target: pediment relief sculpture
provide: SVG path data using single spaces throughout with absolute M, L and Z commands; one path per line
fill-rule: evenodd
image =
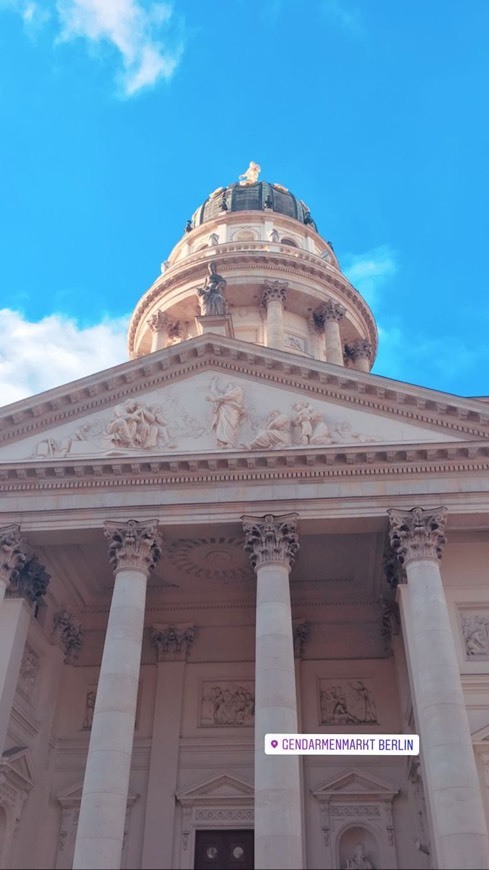
M 274 450 L 383 443 L 421 442 L 433 439 L 432 431 L 364 411 L 360 411 L 315 399 L 262 382 L 207 372 L 199 372 L 188 379 L 161 389 L 120 401 L 117 405 L 72 423 L 67 422 L 39 437 L 30 436 L 27 442 L 18 441 L 2 448 L 2 457 L 46 459 L 51 460 L 87 456 L 122 456 L 167 453 L 175 451 L 191 453 L 216 450 Z

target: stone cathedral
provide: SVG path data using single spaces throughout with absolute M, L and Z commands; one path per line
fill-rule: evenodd
M 259 180 L 259 166 L 253 163 L 236 183 L 216 189 L 197 210 L 131 317 L 126 363 L 0 409 L 0 868 L 191 870 L 344 870 L 412 868 L 489 868 L 489 400 L 458 397 L 371 374 L 377 346 L 376 322 L 365 301 L 343 274 L 332 245 L 321 236 L 308 206 L 283 186 Z M 420 735 L 420 755 L 266 755 L 265 734 Z

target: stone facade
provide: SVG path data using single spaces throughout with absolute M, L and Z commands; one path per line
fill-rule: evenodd
M 487 582 L 489 507 L 489 407 L 485 401 L 448 396 L 370 374 L 377 341 L 374 320 L 366 304 L 342 275 L 335 254 L 310 222 L 274 212 L 272 199 L 259 211 L 233 211 L 225 187 L 208 200 L 210 218 L 188 230 L 166 260 L 164 271 L 136 307 L 129 336 L 129 363 L 0 410 L 0 622 L 0 868 L 194 868 L 201 835 L 255 831 L 256 868 L 489 868 L 489 595 Z M 265 733 L 295 731 L 318 734 L 421 734 L 421 757 L 315 756 L 270 759 L 262 752 Z M 221 294 L 214 313 L 201 313 L 197 290 Z

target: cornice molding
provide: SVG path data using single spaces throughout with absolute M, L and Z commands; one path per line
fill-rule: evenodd
M 489 442 L 437 443 L 429 442 L 424 444 L 355 446 L 347 447 L 335 445 L 327 448 L 278 450 L 260 453 L 221 453 L 194 455 L 138 457 L 90 460 L 31 461 L 0 466 L 0 492 L 36 492 L 169 486 L 188 484 L 246 483 L 287 480 L 304 481 L 340 478 L 396 476 L 413 477 L 421 474 L 466 473 L 480 474 L 489 471 Z
M 201 336 L 64 386 L 3 408 L 0 412 L 0 444 L 30 436 L 85 415 L 113 406 L 125 399 L 175 382 L 180 378 L 212 368 L 216 370 L 290 388 L 308 396 L 400 418 L 421 425 L 483 439 L 489 437 L 489 405 L 473 400 L 454 397 L 425 388 L 405 387 L 402 383 L 280 351 L 246 344 L 236 340 L 216 336 L 214 340 Z

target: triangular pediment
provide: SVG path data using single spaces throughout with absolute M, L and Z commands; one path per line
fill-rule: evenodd
M 471 737 L 473 743 L 485 743 L 489 746 L 489 724 L 478 730 L 472 733 Z
M 182 805 L 187 806 L 197 804 L 214 804 L 222 802 L 228 804 L 253 802 L 254 792 L 253 786 L 243 780 L 224 772 L 222 772 L 197 784 L 177 794 L 177 799 Z
M 401 445 L 449 445 L 458 442 L 479 440 L 489 435 L 489 408 L 480 402 L 458 398 L 325 363 L 221 337 L 202 336 L 4 408 L 0 415 L 1 436 L 0 463 L 57 460 L 136 458 L 238 452 L 253 454 L 301 449 L 318 450 Z
M 334 798 L 339 800 L 344 797 L 346 799 L 358 798 L 375 800 L 384 799 L 391 799 L 398 793 L 398 789 L 393 789 L 391 785 L 377 777 L 353 769 L 328 781 L 320 787 L 311 792 L 319 800 L 328 801 Z
M 3 753 L 0 765 L 0 773 L 6 776 L 11 782 L 15 782 L 18 787 L 22 787 L 27 790 L 30 790 L 36 782 L 36 777 L 34 768 L 29 749 L 25 747 L 12 747 Z

